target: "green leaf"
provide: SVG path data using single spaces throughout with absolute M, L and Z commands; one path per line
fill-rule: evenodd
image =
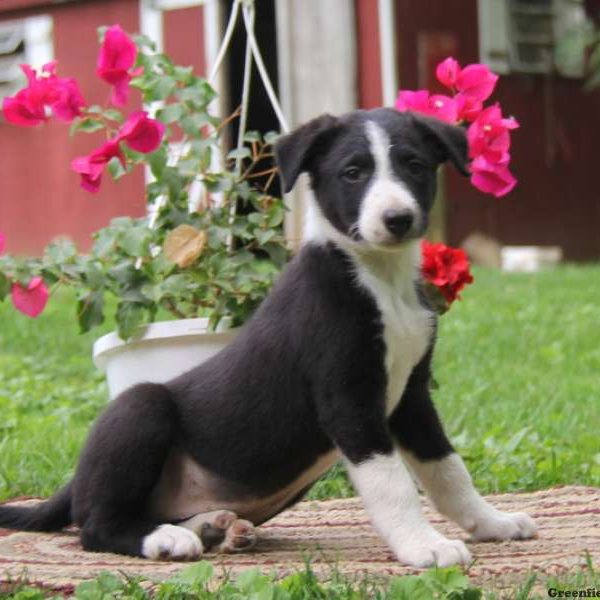
M 50 244 L 45 251 L 45 258 L 50 261 L 57 264 L 63 264 L 74 260 L 78 255 L 77 247 L 71 239 L 63 238 Z
M 198 136 L 202 134 L 202 129 L 210 123 L 208 115 L 201 113 L 195 113 L 187 116 L 182 119 L 180 124 L 185 133 L 191 136 Z
M 173 103 L 167 105 L 161 109 L 157 112 L 157 119 L 166 124 L 170 124 L 180 120 L 185 113 L 185 108 L 179 103 Z
M 97 291 L 89 291 L 79 298 L 77 305 L 77 316 L 81 334 L 84 333 L 95 327 L 103 323 L 104 319 L 104 296 L 103 292 Z
M 282 267 L 287 262 L 288 256 L 288 252 L 286 248 L 280 244 L 271 242 L 267 244 L 262 248 L 269 254 L 270 259 L 279 267 Z
M 119 239 L 119 246 L 129 255 L 137 258 L 141 257 L 145 257 L 149 255 L 150 249 L 151 233 L 148 228 L 143 226 L 130 229 Z
M 130 302 L 120 302 L 117 307 L 117 311 L 115 317 L 117 324 L 118 335 L 124 340 L 127 340 L 131 338 L 137 328 L 144 322 L 145 314 L 145 310 L 144 306 L 138 303 Z
M 134 40 L 139 49 L 144 50 L 142 49 L 147 49 L 152 52 L 156 52 L 156 45 L 154 41 L 149 37 L 145 35 L 141 34 L 136 34 L 132 36 Z
M 176 65 L 173 70 L 173 74 L 175 78 L 185 84 L 190 84 L 190 79 L 193 79 L 193 66 L 184 67 Z
M 214 572 L 213 566 L 207 561 L 201 561 L 183 569 L 173 577 L 167 581 L 172 582 L 181 583 L 191 585 L 204 585 L 208 583 L 213 576 Z
M 122 165 L 120 161 L 117 157 L 113 157 L 108 163 L 108 170 L 114 180 L 117 180 L 127 173 L 126 169 Z
M 122 123 L 124 119 L 122 113 L 118 110 L 109 108 L 109 109 L 104 110 L 103 114 L 105 118 L 115 121 L 119 123 Z
M 238 159 L 242 159 L 251 157 L 251 153 L 250 149 L 246 147 L 237 148 L 230 151 L 227 155 L 227 159 L 231 160 Z
M 11 285 L 9 280 L 4 273 L 0 271 L 0 301 L 3 301 L 4 299 L 10 291 Z
M 195 104 L 201 107 L 206 107 L 217 95 L 214 89 L 210 86 L 206 80 L 198 78 L 195 83 L 179 90 L 177 93 L 181 100 Z
M 177 82 L 172 77 L 166 76 L 158 76 L 152 84 L 145 90 L 145 96 L 147 100 L 154 101 L 158 101 L 165 100 L 172 95 L 176 88 Z
M 90 117 L 86 117 L 84 118 L 75 120 L 71 125 L 69 132 L 71 135 L 78 132 L 92 133 L 101 130 L 105 128 L 105 124 L 100 120 Z
M 267 132 L 264 136 L 264 140 L 267 145 L 273 145 L 281 135 L 279 132 L 271 131 Z
M 278 232 L 269 229 L 265 230 L 260 230 L 256 229 L 255 234 L 256 238 L 261 246 L 267 243 L 277 236 Z
M 433 600 L 435 597 L 429 587 L 419 576 L 409 576 L 397 577 L 393 579 L 390 588 L 389 596 L 390 600 Z
M 161 146 L 158 150 L 147 156 L 147 160 L 151 171 L 154 176 L 159 180 L 162 176 L 165 168 L 167 164 L 168 159 L 168 155 L 167 150 L 165 146 Z
M 285 212 L 283 208 L 276 206 L 271 209 L 268 221 L 268 226 L 274 228 L 279 227 L 283 223 Z
M 244 134 L 243 138 L 244 142 L 249 142 L 247 143 L 256 142 L 260 142 L 262 138 L 261 137 L 260 133 L 256 131 L 248 131 Z

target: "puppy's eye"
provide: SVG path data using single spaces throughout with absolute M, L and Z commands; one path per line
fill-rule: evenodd
M 342 174 L 342 178 L 348 182 L 353 183 L 357 182 L 361 179 L 362 175 L 362 170 L 358 167 L 354 165 L 347 167 L 343 170 Z
M 415 177 L 421 177 L 425 175 L 427 171 L 426 165 L 419 161 L 412 158 L 407 164 L 407 169 L 409 173 Z

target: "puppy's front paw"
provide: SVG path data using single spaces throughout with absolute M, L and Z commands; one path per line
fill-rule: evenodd
M 400 562 L 415 567 L 422 568 L 434 566 L 442 567 L 446 567 L 457 564 L 468 564 L 471 560 L 471 555 L 465 544 L 459 540 L 450 540 L 435 531 L 435 535 L 428 535 L 421 537 L 415 537 L 411 543 L 402 544 L 402 546 L 396 550 L 396 554 Z
M 474 524 L 468 529 L 474 541 L 486 541 L 516 539 L 528 539 L 537 536 L 537 526 L 534 520 L 525 513 L 505 513 L 492 509 L 482 516 L 475 519 Z
M 153 560 L 193 560 L 198 558 L 202 554 L 203 550 L 202 544 L 198 536 L 193 532 L 182 527 L 168 524 L 161 525 L 142 540 L 142 555 Z

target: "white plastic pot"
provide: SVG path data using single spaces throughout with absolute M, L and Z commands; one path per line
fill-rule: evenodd
M 157 322 L 144 327 L 141 334 L 135 336 L 134 340 L 125 342 L 114 332 L 99 338 L 95 343 L 93 349 L 93 357 L 95 365 L 105 372 L 109 389 L 109 395 L 112 400 L 124 390 L 137 383 L 148 382 L 160 383 L 165 382 L 204 362 L 229 344 L 237 334 L 237 329 L 222 328 L 212 332 L 208 327 L 208 319 L 196 318 L 173 321 Z

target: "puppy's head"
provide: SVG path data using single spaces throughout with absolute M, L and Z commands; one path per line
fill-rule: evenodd
M 308 172 L 318 205 L 323 216 L 340 233 L 355 244 L 372 247 L 391 249 L 401 247 L 404 242 L 421 237 L 428 226 L 428 214 L 434 199 L 437 167 L 449 159 L 461 173 L 467 175 L 467 144 L 464 129 L 438 121 L 390 109 L 378 109 L 370 111 L 354 111 L 338 118 L 328 115 L 320 116 L 277 141 L 275 151 L 285 191 L 290 191 L 300 173 Z

